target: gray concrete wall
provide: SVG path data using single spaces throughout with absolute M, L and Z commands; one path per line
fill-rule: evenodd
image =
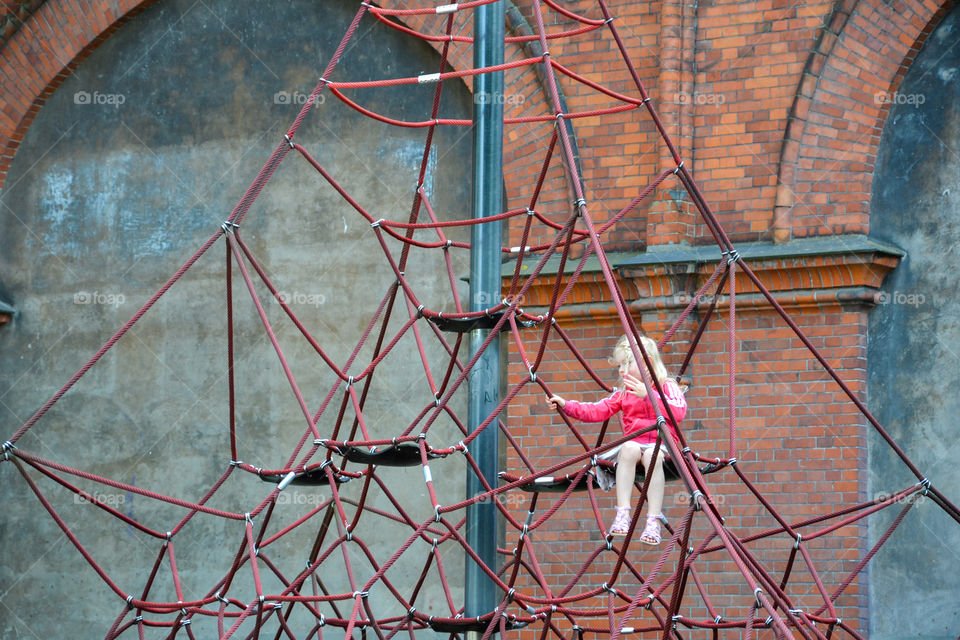
M 930 481 L 956 504 L 960 501 L 960 473 L 957 466 L 960 442 L 956 417 L 960 412 L 956 381 L 960 365 L 960 280 L 956 267 L 960 235 L 960 50 L 960 11 L 954 9 L 932 34 L 895 94 L 878 96 L 893 103 L 883 133 L 874 179 L 870 235 L 895 243 L 907 251 L 906 258 L 884 283 L 885 301 L 871 312 L 869 330 L 869 407 Z M 960 527 L 931 501 L 922 499 L 873 562 L 869 582 L 871 638 L 956 638 L 960 630 L 960 575 L 942 570 L 943 565 L 960 562 Z M 914 483 L 916 479 L 878 436 L 872 433 L 869 450 L 872 496 Z M 871 537 L 874 541 L 886 530 L 899 508 L 895 506 L 871 522 Z
M 0 421 L 6 439 L 88 359 L 224 220 L 295 117 L 352 18 L 359 3 L 334 1 L 251 2 L 172 0 L 151 6 L 93 53 L 44 106 L 16 155 L 0 200 L 0 297 L 19 309 L 14 321 L 0 329 Z M 195 501 L 211 486 L 230 460 L 226 386 L 225 251 L 222 239 L 18 445 L 37 455 L 147 489 Z M 240 232 L 305 324 L 337 361 L 344 362 L 394 278 L 369 226 L 300 156 L 291 153 L 249 213 Z M 122 606 L 56 527 L 10 463 L 0 465 L 4 494 L 0 531 L 0 638 L 102 637 Z M 387 127 L 361 117 L 328 95 L 303 124 L 297 137 L 377 218 L 408 218 L 426 131 Z M 237 272 L 237 362 L 239 457 L 259 467 L 282 466 L 306 425 Z M 121 589 L 139 595 L 160 543 L 107 516 L 44 479 L 38 481 L 57 509 Z M 365 414 L 373 437 L 396 436 L 432 398 L 412 339 L 407 338 L 383 364 Z M 436 53 L 366 18 L 334 77 L 358 79 L 407 76 L 439 70 Z M 186 598 L 201 596 L 223 575 L 242 538 L 242 524 L 198 515 L 174 541 Z M 462 129 L 439 131 L 425 184 L 442 219 L 469 216 L 469 135 Z M 286 319 L 277 303 L 265 304 L 312 412 L 335 379 Z M 184 514 L 182 509 L 84 481 L 77 482 L 130 516 L 163 532 Z M 413 251 L 407 273 L 427 307 L 453 309 L 440 252 Z M 353 93 L 365 104 L 399 119 L 428 119 L 433 87 Z M 432 514 L 420 469 L 380 470 L 418 522 Z M 235 474 L 211 505 L 240 513 L 259 503 L 272 487 L 246 474 Z M 289 576 L 302 568 L 318 527 L 314 521 L 269 551 Z M 444 505 L 463 499 L 466 465 L 460 456 L 432 463 Z M 369 517 L 363 535 L 381 563 L 390 556 L 409 531 Z M 289 522 L 328 495 L 330 490 L 297 490 L 278 509 L 275 522 Z M 450 85 L 442 96 L 444 116 L 469 118 L 471 97 L 463 84 Z M 419 574 L 430 549 L 425 543 L 387 575 L 402 583 Z M 417 601 L 418 610 L 450 614 L 434 577 Z M 320 572 L 331 592 L 350 591 L 339 554 Z M 445 447 L 463 437 L 442 419 L 431 431 L 431 443 Z M 169 571 L 164 570 L 150 598 L 176 601 Z M 455 584 L 462 571 L 463 553 L 453 549 L 443 560 Z M 350 552 L 360 583 L 373 573 L 354 547 Z M 443 353 L 434 341 L 427 340 L 431 363 L 442 378 Z M 242 600 L 253 593 L 245 570 L 235 586 Z M 408 316 L 402 303 L 393 313 L 391 335 Z M 338 404 L 320 420 L 320 433 L 329 433 Z M 456 254 L 456 276 L 466 275 L 467 255 Z M 372 491 L 372 505 L 391 510 L 381 491 Z M 266 579 L 269 592 L 281 589 L 277 579 Z M 344 492 L 355 497 L 360 487 L 345 484 Z

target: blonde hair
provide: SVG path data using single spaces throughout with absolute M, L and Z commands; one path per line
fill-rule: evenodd
M 646 354 L 653 369 L 652 374 L 655 379 L 662 384 L 668 377 L 668 373 L 665 366 L 662 361 L 655 341 L 646 336 L 640 336 L 639 340 L 643 350 Z M 624 358 L 628 357 L 633 358 L 633 353 L 631 349 L 629 337 L 626 334 L 620 337 L 613 350 L 613 356 L 610 360 L 611 364 L 616 364 L 617 356 L 621 354 Z M 644 364 L 642 357 L 637 366 Z

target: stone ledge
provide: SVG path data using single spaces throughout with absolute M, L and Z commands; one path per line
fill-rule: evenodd
M 906 254 L 900 248 L 859 235 L 801 239 L 781 244 L 765 243 L 742 243 L 737 250 L 761 284 L 780 300 L 791 306 L 803 306 L 840 303 L 872 305 L 885 277 Z M 621 289 L 634 310 L 684 307 L 719 265 L 723 265 L 726 259 L 717 246 L 669 245 L 649 248 L 645 253 L 607 255 Z M 608 307 L 611 301 L 597 258 L 591 257 L 567 299 L 566 304 Z M 539 279 L 528 291 L 520 306 L 545 308 L 552 292 L 553 276 L 548 265 Z M 748 304 L 750 296 L 759 296 L 759 290 L 745 272 L 737 270 L 736 292 L 743 302 L 755 307 L 764 306 L 759 298 Z M 568 272 L 572 272 L 578 261 L 570 261 Z M 504 280 L 513 273 L 504 268 Z M 721 297 L 728 297 L 728 285 Z
M 905 251 L 893 245 L 879 241 L 863 235 L 852 235 L 815 237 L 794 240 L 785 243 L 755 242 L 734 245 L 742 258 L 748 261 L 756 261 L 824 256 L 837 256 L 875 253 L 900 259 L 907 255 Z M 649 248 L 646 252 L 610 263 L 618 270 L 629 270 L 633 268 L 655 265 L 717 263 L 723 258 L 719 246 L 658 245 Z

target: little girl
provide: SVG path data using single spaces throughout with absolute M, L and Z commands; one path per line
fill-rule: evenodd
M 623 389 L 596 403 L 582 403 L 555 396 L 549 397 L 549 402 L 569 416 L 587 422 L 602 422 L 619 412 L 623 433 L 627 434 L 655 425 L 657 420 L 653 404 L 647 394 L 638 365 L 634 360 L 628 338 L 625 334 L 615 345 L 610 363 L 618 367 Z M 616 489 L 617 505 L 615 518 L 610 528 L 610 534 L 621 536 L 627 534 L 631 518 L 630 514 L 637 461 L 641 462 L 650 479 L 648 490 L 646 525 L 640 538 L 643 543 L 657 545 L 661 542 L 660 524 L 665 482 L 663 469 L 664 449 L 662 444 L 656 460 L 651 461 L 658 430 L 652 429 L 625 443 L 620 447 L 616 469 Z M 687 408 L 683 393 L 675 381 L 669 378 L 654 341 L 646 336 L 640 336 L 641 344 L 653 368 L 652 375 L 659 382 L 670 405 L 672 414 L 678 423 L 684 418 Z M 655 399 L 662 415 L 667 418 L 666 429 L 676 443 L 680 441 L 657 394 Z

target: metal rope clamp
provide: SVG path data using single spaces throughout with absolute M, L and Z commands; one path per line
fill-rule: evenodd
M 694 510 L 698 511 L 704 509 L 700 503 L 700 499 L 704 497 L 704 495 L 699 489 L 694 491 L 691 495 L 691 502 L 694 508 Z

